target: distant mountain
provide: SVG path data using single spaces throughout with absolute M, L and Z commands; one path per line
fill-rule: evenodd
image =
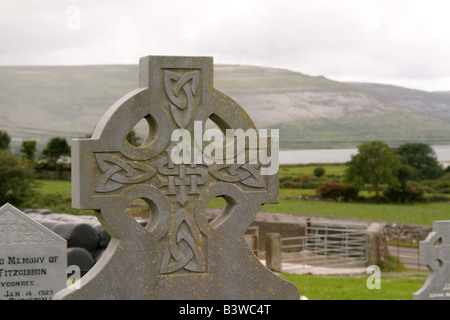
M 359 83 L 346 83 L 333 81 L 321 76 L 313 77 L 286 70 L 241 66 L 219 66 L 215 68 L 215 86 L 227 93 L 244 107 L 259 127 L 280 128 L 280 136 L 281 146 L 285 148 L 334 147 L 356 146 L 362 142 L 377 139 L 397 145 L 409 141 L 419 141 L 436 144 L 450 142 L 450 95 L 443 93 L 432 93 L 393 86 Z
M 425 112 L 438 118 L 443 119 L 448 123 L 450 123 L 450 91 L 436 92 L 429 92 L 404 88 L 390 85 L 365 83 L 351 83 L 354 85 L 371 93 L 387 99 L 393 102 L 410 108 L 419 112 Z
M 321 76 L 313 77 L 289 70 L 237 65 L 215 65 L 215 87 L 237 101 L 249 114 L 258 128 L 279 128 L 281 148 L 307 148 L 356 146 L 362 142 L 377 139 L 394 144 L 400 144 L 406 141 L 418 141 L 435 144 L 450 143 L 450 92 L 426 92 L 381 84 L 337 82 Z M 51 137 L 82 137 L 91 133 L 99 119 L 110 106 L 122 96 L 138 86 L 138 67 L 134 65 L 102 65 L 95 66 L 39 67 L 0 67 L 0 130 L 7 131 L 12 138 L 37 139 L 43 144 Z

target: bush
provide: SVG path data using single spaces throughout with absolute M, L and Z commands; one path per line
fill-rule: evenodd
M 279 180 L 279 187 L 282 188 L 307 189 L 310 189 L 317 188 L 321 183 L 318 179 L 314 177 L 309 175 L 304 174 L 297 177 L 288 176 L 282 177 Z
M 450 194 L 450 188 L 443 188 L 445 189 L 441 189 L 440 192 L 440 193 L 445 194 Z
M 32 184 L 34 177 L 34 170 L 28 161 L 20 161 L 19 157 L 7 150 L 0 150 L 0 206 L 8 202 L 9 203 L 15 206 L 20 206 L 33 195 Z
M 450 188 L 450 180 L 424 180 L 420 183 L 423 185 L 427 187 L 430 187 L 437 191 L 444 189 Z
M 323 198 L 330 198 L 336 200 L 344 196 L 345 190 L 346 190 L 345 186 L 342 185 L 337 183 L 325 183 L 315 190 L 315 192 L 320 194 Z
M 318 168 L 315 168 L 313 172 L 314 176 L 318 178 L 322 177 L 325 173 L 325 169 L 321 167 L 316 167 Z
M 358 197 L 359 189 L 355 187 L 353 187 L 345 186 L 345 189 L 343 193 L 343 197 L 345 201 L 349 201 L 356 200 Z
M 425 193 L 423 188 L 417 187 L 407 187 L 407 199 L 412 202 L 414 202 L 423 200 L 424 193 Z
M 400 203 L 405 202 L 405 203 L 422 201 L 424 196 L 425 192 L 424 188 L 412 186 L 408 186 L 404 189 L 400 188 L 390 188 L 385 191 L 384 194 L 389 200 L 398 202 Z
M 414 174 L 410 177 L 412 180 L 419 181 L 427 179 L 436 179 L 442 176 L 444 172 L 442 168 L 437 161 L 437 157 L 433 149 L 429 145 L 421 143 L 407 143 L 402 145 L 397 149 L 397 153 L 400 157 L 401 161 L 415 169 L 414 170 Z

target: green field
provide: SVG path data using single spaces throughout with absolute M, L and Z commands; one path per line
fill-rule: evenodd
M 61 194 L 67 196 L 71 196 L 71 182 L 66 180 L 54 180 L 44 179 L 40 179 L 35 181 L 35 190 L 45 195 L 57 194 Z
M 284 213 L 295 213 L 311 215 L 332 216 L 378 221 L 387 221 L 409 223 L 424 225 L 431 225 L 434 220 L 450 220 L 450 199 L 443 201 L 434 201 L 411 204 L 386 203 L 376 204 L 370 201 L 364 202 L 340 202 L 319 200 L 318 196 L 314 188 L 280 188 L 279 193 L 279 204 L 268 204 L 261 207 L 261 211 L 277 212 Z M 280 180 L 284 177 L 302 177 L 306 184 L 316 183 L 318 185 L 331 181 L 342 183 L 343 178 L 346 168 L 346 164 L 306 164 L 304 165 L 288 165 L 280 166 L 279 174 Z M 314 168 L 321 167 L 325 169 L 325 173 L 320 179 L 313 176 Z M 220 199 L 214 199 L 210 202 L 210 206 L 219 208 L 224 206 L 224 200 Z M 362 190 L 358 195 L 368 198 L 373 197 L 374 193 L 369 190 Z M 426 194 L 425 199 L 436 196 L 436 194 Z M 307 196 L 307 200 L 299 200 L 300 196 Z M 445 194 L 438 194 L 443 199 L 449 196 Z
M 303 193 L 304 190 L 298 189 L 280 189 L 280 200 L 278 204 L 268 204 L 261 207 L 261 211 L 267 211 L 285 213 L 295 213 L 312 215 L 333 216 L 378 221 L 388 221 L 410 223 L 425 225 L 431 225 L 434 220 L 450 220 L 450 202 L 436 202 L 412 204 L 388 204 L 331 202 L 315 200 L 298 200 L 298 194 Z M 37 180 L 35 190 L 41 194 L 38 204 L 46 205 L 47 208 L 56 212 L 62 212 L 84 214 L 92 212 L 80 211 L 75 209 L 71 209 L 70 201 L 71 187 L 70 181 L 54 180 Z M 209 203 L 210 207 L 219 208 L 223 207 L 225 202 L 220 198 L 215 198 Z M 49 203 L 42 203 L 46 198 Z
M 314 169 L 318 167 L 325 169 L 325 173 L 324 177 L 343 177 L 344 173 L 347 166 L 344 164 L 307 164 L 305 165 L 284 165 L 280 166 L 279 175 L 281 177 L 286 176 L 301 175 L 305 174 L 309 175 L 313 175 Z
M 266 211 L 286 213 L 298 213 L 315 215 L 334 216 L 350 218 L 354 218 L 377 221 L 388 221 L 410 223 L 425 225 L 431 225 L 434 220 L 450 220 L 450 203 L 446 202 L 438 202 L 414 204 L 383 204 L 361 203 L 342 203 L 318 201 L 284 200 L 280 200 L 280 204 L 269 204 L 261 207 L 261 211 Z
M 40 209 L 48 209 L 58 213 L 64 213 L 84 215 L 91 215 L 95 213 L 90 210 L 81 210 L 73 209 L 71 205 L 71 182 L 66 180 L 58 180 L 38 179 L 35 180 L 33 189 L 35 193 L 34 197 L 28 201 L 25 205 L 31 208 Z
M 314 200 L 309 201 L 301 200 L 282 200 L 277 204 L 268 204 L 261 207 L 261 211 L 285 213 L 295 213 L 311 215 L 332 216 L 336 216 L 344 218 L 353 218 L 376 221 L 385 221 L 409 223 L 424 225 L 431 225 L 434 220 L 450 220 L 450 203 L 444 202 L 413 204 L 383 204 L 359 203 L 345 203 L 329 202 Z M 210 203 L 211 207 L 219 208 L 223 207 L 224 203 L 223 199 L 214 199 Z
M 310 300 L 412 300 L 414 293 L 422 287 L 427 277 L 428 273 L 418 273 L 410 274 L 406 273 L 390 274 L 385 275 L 381 272 L 380 283 L 380 289 L 368 289 L 367 284 L 370 274 L 354 277 L 330 276 L 282 274 L 279 276 L 295 284 L 299 289 L 300 295 L 306 297 Z

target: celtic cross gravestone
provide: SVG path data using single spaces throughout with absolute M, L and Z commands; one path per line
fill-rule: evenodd
M 450 221 L 433 221 L 433 232 L 431 232 L 425 240 L 420 242 L 420 255 L 421 263 L 427 266 L 431 270 L 426 281 L 422 287 L 414 294 L 413 298 L 417 300 L 450 300 Z
M 80 290 L 63 290 L 56 295 L 57 299 L 299 299 L 297 287 L 279 277 L 263 266 L 246 243 L 243 234 L 253 221 L 261 205 L 267 203 L 276 203 L 278 199 L 278 174 L 261 174 L 269 164 L 263 153 L 252 153 L 257 157 L 241 164 L 234 161 L 242 150 L 246 156 L 253 152 L 249 139 L 245 140 L 245 151 L 234 147 L 235 139 L 228 139 L 230 130 L 239 129 L 247 133 L 256 128 L 248 115 L 238 104 L 213 86 L 213 60 L 208 57 L 168 57 L 148 56 L 140 59 L 139 88 L 126 95 L 110 108 L 99 122 L 91 138 L 74 140 L 72 147 L 72 195 L 74 208 L 96 210 L 98 218 L 113 239 L 97 264 L 80 281 Z M 149 206 L 151 213 L 147 224 L 144 228 L 125 210 L 134 199 L 143 199 Z M 133 146 L 126 141 L 127 133 L 142 119 L 146 120 L 149 128 L 147 140 L 140 146 Z M 207 204 L 215 197 L 224 197 L 226 205 L 221 214 L 211 222 L 206 219 Z M 224 135 L 222 142 L 233 146 L 228 150 L 219 148 L 217 131 L 210 135 L 202 132 L 209 120 L 216 124 Z M 273 145 L 266 141 L 261 148 Z

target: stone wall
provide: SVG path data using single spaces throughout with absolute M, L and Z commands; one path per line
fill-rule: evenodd
M 417 242 L 426 238 L 428 234 L 432 231 L 432 226 L 419 225 L 402 223 L 386 222 L 384 228 L 384 233 L 386 237 L 391 238 L 398 238 L 407 241 L 413 242 Z

